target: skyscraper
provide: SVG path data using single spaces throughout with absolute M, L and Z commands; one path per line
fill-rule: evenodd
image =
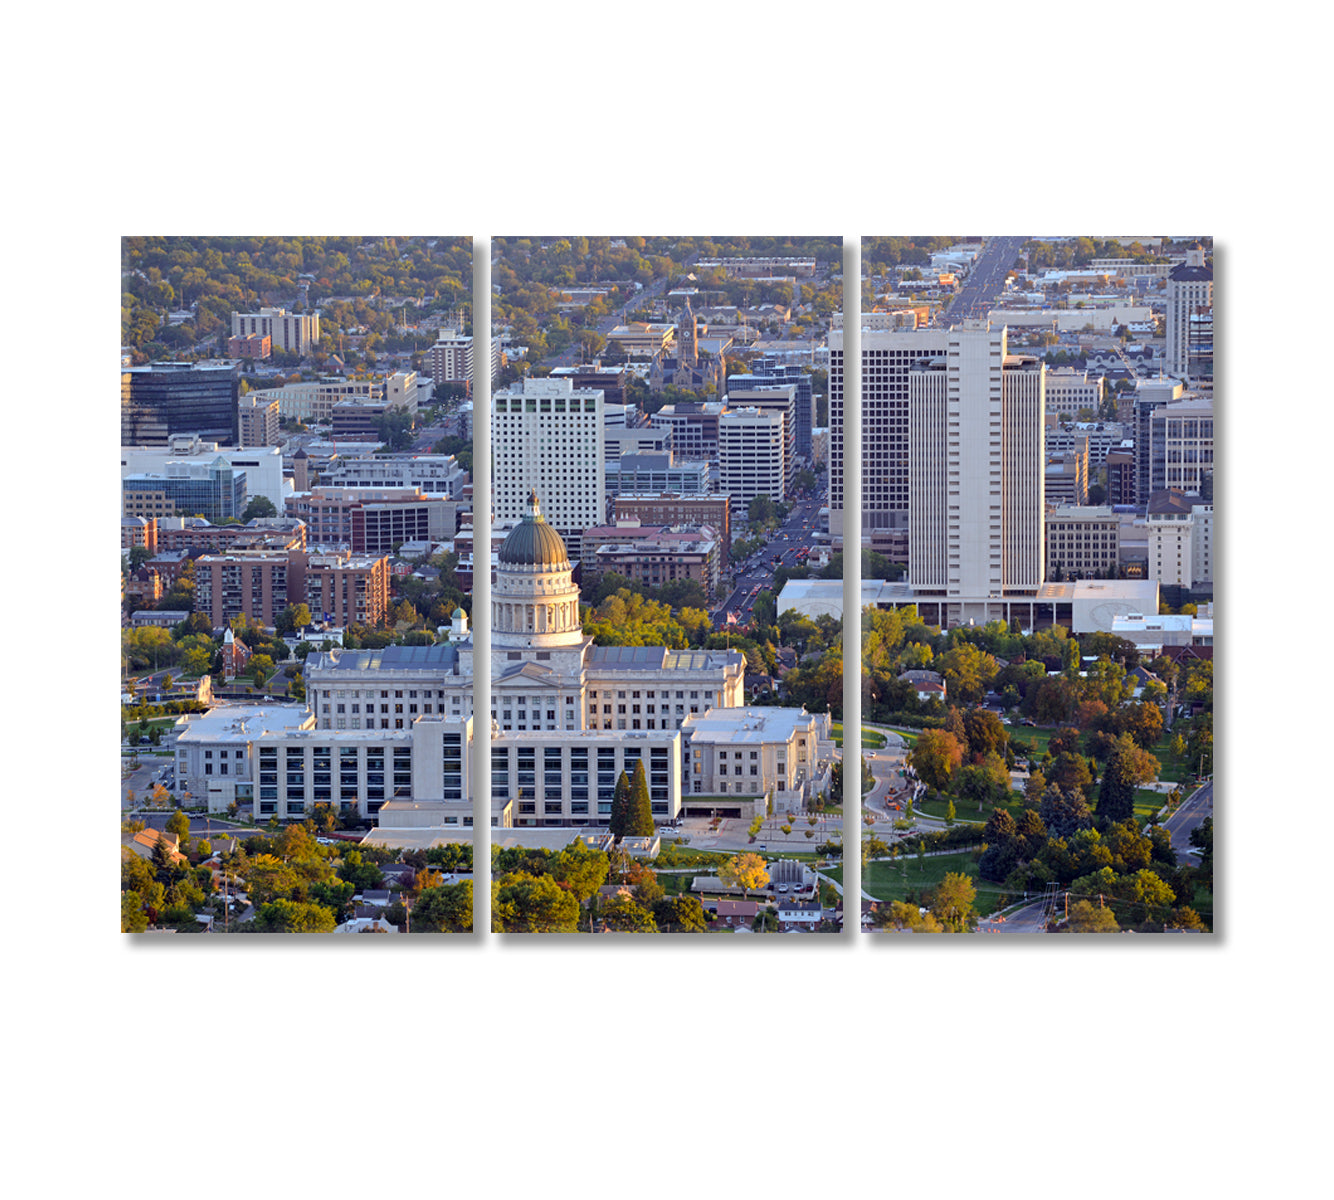
M 880 531 L 907 532 L 909 497 L 908 474 L 908 373 L 916 362 L 934 357 L 944 359 L 947 333 L 942 329 L 900 330 L 865 328 L 861 329 L 862 361 L 862 446 L 851 451 L 859 456 L 863 484 L 862 532 L 873 537 Z M 841 541 L 844 527 L 843 461 L 844 455 L 843 331 L 840 326 L 830 332 L 829 405 L 830 435 L 829 466 L 830 533 L 835 542 Z
M 581 558 L 583 531 L 606 520 L 606 500 L 603 393 L 596 389 L 576 389 L 568 379 L 525 378 L 519 386 L 497 391 L 492 403 L 492 435 L 494 464 L 493 508 L 495 521 L 519 522 L 528 510 L 529 495 L 535 490 L 542 499 L 547 521 L 563 538 L 572 560 Z
M 1043 581 L 1044 451 L 1044 364 L 1034 357 L 1007 354 L 1006 331 L 981 320 L 948 330 L 945 355 L 920 363 L 907 373 L 908 444 L 909 578 L 916 594 L 963 600 L 1032 594 Z
M 1166 340 L 1165 370 L 1168 375 L 1188 381 L 1207 373 L 1212 377 L 1213 341 L 1213 269 L 1206 264 L 1204 248 L 1197 242 L 1187 253 L 1186 261 L 1170 270 L 1167 281 Z

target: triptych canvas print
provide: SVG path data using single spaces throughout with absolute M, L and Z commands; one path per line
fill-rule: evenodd
M 1057 234 L 801 236 L 126 236 L 121 243 L 121 931 L 141 935 L 317 934 L 620 937 L 861 938 L 889 948 L 905 934 L 1213 933 L 1214 283 L 1212 239 L 1064 230 Z

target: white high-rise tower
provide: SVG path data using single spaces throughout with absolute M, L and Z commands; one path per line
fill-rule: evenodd
M 576 389 L 568 379 L 525 378 L 520 386 L 495 392 L 492 404 L 492 417 L 494 518 L 497 522 L 522 520 L 528 509 L 529 496 L 534 490 L 541 497 L 547 521 L 561 536 L 572 560 L 581 557 L 583 531 L 606 522 L 604 395 L 601 389 Z
M 1206 264 L 1204 248 L 1197 242 L 1187 253 L 1186 261 L 1171 270 L 1168 276 L 1167 287 L 1165 374 L 1188 382 L 1203 372 L 1203 364 L 1207 359 L 1208 369 L 1212 373 L 1213 341 L 1212 298 L 1213 270 Z M 1206 337 L 1208 342 L 1206 355 L 1200 341 Z
M 949 330 L 944 358 L 924 362 L 908 373 L 909 578 L 917 595 L 979 600 L 1032 594 L 1043 581 L 1044 451 L 1044 363 L 1033 357 L 1008 354 L 1005 328 L 993 329 L 988 322 L 970 322 Z

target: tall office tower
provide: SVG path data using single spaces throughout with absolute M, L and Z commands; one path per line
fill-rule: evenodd
M 908 523 L 908 377 L 911 367 L 920 360 L 945 357 L 947 333 L 940 329 L 912 330 L 877 329 L 864 326 L 861 332 L 862 358 L 862 447 L 849 450 L 861 467 L 863 495 L 862 530 L 873 538 L 877 531 L 907 532 Z M 841 541 L 843 533 L 844 410 L 843 371 L 843 330 L 837 326 L 829 334 L 829 481 L 830 535 L 836 543 Z
M 121 446 L 166 446 L 171 435 L 188 434 L 229 446 L 239 443 L 239 370 L 233 366 L 163 362 L 122 372 Z
M 1187 253 L 1186 261 L 1171 270 L 1167 278 L 1166 341 L 1165 373 L 1179 379 L 1190 380 L 1196 377 L 1192 375 L 1192 358 L 1197 373 L 1201 372 L 1207 357 L 1208 371 L 1212 375 L 1213 341 L 1213 269 L 1206 264 L 1203 247 L 1197 242 Z M 1202 350 L 1202 337 L 1207 332 L 1207 356 Z
M 1134 497 L 1132 502 L 1143 508 L 1153 490 L 1151 450 L 1152 434 L 1152 415 L 1157 409 L 1181 399 L 1183 395 L 1183 385 L 1175 379 L 1141 380 L 1136 381 L 1133 404 L 1134 426 Z
M 811 434 L 815 413 L 811 374 L 799 365 L 791 363 L 772 364 L 773 355 L 763 356 L 753 369 L 753 373 L 732 375 L 728 380 L 728 389 L 794 385 L 796 389 L 796 412 L 795 445 L 797 455 L 806 459 L 812 458 Z
M 745 512 L 753 499 L 763 494 L 780 503 L 785 499 L 785 423 L 783 414 L 749 407 L 726 411 L 719 422 L 719 490 L 728 495 L 734 511 Z
M 605 435 L 604 395 L 598 389 L 576 389 L 567 379 L 525 378 L 520 385 L 495 392 L 492 405 L 492 430 L 494 465 L 493 505 L 494 521 L 520 522 L 528 510 L 529 495 L 536 490 L 548 523 L 562 536 L 572 561 L 581 558 L 583 531 L 606 522 Z
M 797 459 L 796 440 L 797 408 L 796 386 L 792 384 L 771 387 L 761 386 L 739 386 L 729 381 L 727 396 L 727 403 L 730 409 L 755 408 L 762 412 L 778 413 L 784 420 L 783 433 L 784 461 L 783 468 L 784 494 L 792 492 Z
M 981 320 L 948 330 L 946 355 L 908 372 L 909 526 L 909 577 L 916 592 L 961 600 L 1032 594 L 1044 580 L 1044 364 L 1034 357 L 1007 354 L 1006 330 Z
M 265 307 L 254 313 L 232 313 L 232 337 L 269 336 L 272 348 L 304 355 L 320 340 L 319 313 L 303 314 L 289 313 L 283 308 Z

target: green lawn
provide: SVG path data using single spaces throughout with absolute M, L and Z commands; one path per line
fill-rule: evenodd
M 1160 810 L 1166 802 L 1166 795 L 1149 789 L 1135 789 L 1134 814 L 1138 822 L 1147 821 L 1151 814 Z M 990 806 L 984 805 L 980 814 L 975 802 L 955 798 L 955 817 L 956 823 L 970 823 L 985 824 L 991 812 Z M 916 815 L 945 820 L 947 800 L 943 798 L 933 801 L 922 799 L 915 804 L 914 811 Z M 1006 808 L 1017 821 L 1024 808 L 1022 801 L 1015 797 Z M 1095 786 L 1087 798 L 1096 816 L 1097 787 Z
M 978 892 L 974 907 L 980 915 L 988 915 L 1001 907 L 1002 892 L 996 884 L 978 880 L 977 867 L 969 851 L 955 854 L 928 856 L 919 861 L 915 854 L 902 855 L 893 866 L 888 860 L 877 860 L 864 867 L 862 873 L 862 888 L 876 899 L 884 901 L 904 900 L 911 891 L 920 905 L 923 891 L 933 888 L 950 872 L 964 874 L 973 880 Z M 837 866 L 824 873 L 842 883 L 842 868 Z
M 883 748 L 886 743 L 886 736 L 878 731 L 862 727 L 862 749 L 876 749 Z M 843 724 L 834 721 L 831 726 L 835 745 L 841 748 L 843 744 Z

